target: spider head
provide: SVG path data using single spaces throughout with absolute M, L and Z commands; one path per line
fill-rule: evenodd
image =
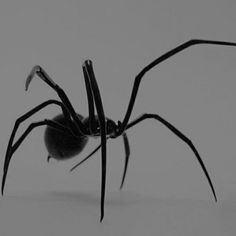
M 99 137 L 100 135 L 100 129 L 99 120 L 97 116 L 95 116 L 95 120 L 93 124 L 93 132 L 92 130 L 89 132 L 90 128 L 90 125 L 89 118 L 85 118 L 83 122 L 87 128 L 87 129 L 91 136 L 94 137 Z M 106 118 L 106 132 L 107 136 L 113 137 L 117 137 L 117 135 L 118 127 L 114 121 L 108 118 Z

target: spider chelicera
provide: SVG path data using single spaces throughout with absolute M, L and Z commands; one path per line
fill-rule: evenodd
M 101 137 L 101 143 L 92 153 L 71 169 L 72 170 L 90 157 L 101 147 L 101 178 L 100 223 L 103 219 L 104 215 L 104 206 L 106 182 L 106 150 L 107 140 L 111 138 L 114 139 L 122 135 L 126 154 L 122 181 L 120 187 L 121 189 L 124 183 L 129 159 L 130 151 L 129 144 L 126 131 L 137 124 L 147 119 L 155 119 L 164 125 L 188 145 L 195 155 L 203 170 L 214 196 L 215 202 L 217 200 L 214 188 L 212 182 L 205 166 L 197 150 L 190 139 L 166 120 L 157 114 L 143 114 L 137 118 L 130 122 L 129 121 L 134 105 L 141 80 L 145 74 L 147 72 L 157 65 L 183 50 L 191 46 L 199 44 L 221 45 L 232 46 L 236 46 L 236 43 L 231 42 L 219 41 L 196 39 L 192 39 L 163 54 L 148 65 L 136 76 L 127 110 L 123 121 L 115 122 L 105 116 L 102 101 L 97 82 L 95 77 L 92 62 L 87 59 L 82 66 L 85 82 L 87 94 L 89 117 L 85 118 L 81 115 L 76 113 L 68 98 L 62 88 L 57 85 L 50 77 L 42 67 L 37 65 L 32 68 L 32 70 L 27 78 L 25 88 L 27 89 L 32 79 L 36 75 L 50 86 L 58 95 L 61 101 L 53 100 L 49 100 L 42 103 L 21 116 L 16 121 L 8 143 L 3 170 L 2 185 L 1 191 L 3 196 L 6 178 L 10 161 L 13 154 L 31 131 L 35 128 L 41 126 L 46 126 L 45 137 L 45 143 L 49 154 L 48 159 L 53 158 L 59 160 L 65 160 L 75 156 L 81 152 L 85 146 L 89 137 Z M 17 130 L 21 123 L 37 112 L 50 104 L 58 105 L 62 109 L 62 113 L 51 120 L 46 119 L 42 121 L 31 123 L 25 131 L 13 145 L 13 141 Z M 95 115 L 95 107 L 97 112 Z

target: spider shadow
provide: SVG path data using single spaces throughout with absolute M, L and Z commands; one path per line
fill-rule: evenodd
M 50 191 L 46 196 L 55 201 L 70 202 L 78 204 L 87 205 L 95 205 L 97 206 L 100 201 L 100 197 L 99 192 L 95 193 L 96 192 L 76 191 Z M 108 193 L 106 197 L 105 204 L 108 206 L 120 207 L 124 207 L 128 205 L 136 203 L 141 200 L 141 197 L 135 193 L 123 191 L 115 191 L 117 192 Z

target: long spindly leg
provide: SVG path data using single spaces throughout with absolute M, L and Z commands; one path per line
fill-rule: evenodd
M 65 117 L 68 122 L 68 124 L 70 128 L 72 133 L 75 135 L 73 132 L 75 128 L 74 129 L 74 124 L 71 119 L 70 115 L 65 106 L 60 102 L 56 100 L 51 100 L 53 99 L 46 101 L 40 104 L 23 115 L 16 120 L 12 133 L 10 137 L 6 153 L 8 153 L 9 149 L 11 146 L 15 136 L 17 130 L 20 124 L 27 119 L 37 112 L 44 108 L 45 107 L 51 104 L 54 104 L 60 106 Z
M 125 152 L 125 162 L 123 174 L 121 183 L 120 188 L 121 190 L 123 187 L 123 186 L 125 179 L 127 171 L 128 164 L 130 155 L 130 148 L 128 138 L 126 134 L 127 133 L 123 133 L 122 135 L 124 144 Z M 74 170 L 83 163 L 91 157 L 101 148 L 101 144 L 97 146 L 88 156 L 83 159 L 78 163 L 71 168 L 70 171 L 72 171 Z
M 120 130 L 118 135 L 121 135 L 124 131 L 126 128 L 126 124 L 127 126 L 136 98 L 137 94 L 141 80 L 146 73 L 154 67 L 161 63 L 169 58 L 191 46 L 199 44 L 217 45 L 230 46 L 236 46 L 236 43 L 234 42 L 219 41 L 207 40 L 197 39 L 193 39 L 186 42 L 167 52 L 153 61 L 144 68 L 135 78 L 134 84 L 127 110 L 124 118 L 121 124 Z
M 58 95 L 69 112 L 73 120 L 75 121 L 76 129 L 74 132 L 86 134 L 86 128 L 79 118 L 78 117 L 73 107 L 63 89 L 53 81 L 50 77 L 42 67 L 38 65 L 37 65 L 32 68 L 32 69 L 26 80 L 25 89 L 28 90 L 28 87 L 33 78 L 34 78 L 35 74 L 45 82 L 52 88 L 56 91 Z
M 60 102 L 55 100 L 49 100 L 40 104 L 23 115 L 16 120 L 14 127 L 9 140 L 6 153 L 6 157 L 7 157 L 12 146 L 12 144 L 14 140 L 15 135 L 20 124 L 27 119 L 37 112 L 44 108 L 45 107 L 51 104 L 54 104 L 60 106 L 64 115 L 68 121 L 68 124 L 72 124 L 73 124 L 71 120 L 70 116 L 67 110 L 64 105 Z M 73 129 L 72 125 L 71 126 L 71 130 L 73 130 Z M 4 168 L 5 170 L 5 165 Z
M 72 134 L 70 130 L 66 127 L 65 127 L 58 123 L 51 120 L 43 120 L 45 121 L 34 122 L 36 123 L 31 123 L 26 130 L 19 138 L 15 143 L 16 144 L 8 146 L 8 149 L 5 157 L 3 174 L 2 181 L 2 186 L 1 191 L 3 196 L 4 191 L 5 183 L 7 175 L 8 169 L 10 162 L 12 156 L 17 149 L 30 132 L 35 128 L 41 126 L 46 125 L 58 130 L 64 133 L 68 133 Z M 13 142 L 10 139 L 11 143 Z M 14 136 L 14 135 L 15 134 L 11 135 Z
M 128 164 L 130 155 L 130 148 L 128 138 L 126 133 L 124 133 L 122 134 L 123 138 L 125 151 L 125 162 L 124 169 L 123 173 L 122 180 L 120 187 L 120 189 L 122 189 L 124 184 L 125 179 L 127 171 Z
M 70 171 L 73 171 L 74 170 L 83 163 L 91 157 L 101 148 L 101 144 L 95 148 L 88 156 L 83 159 L 78 163 L 71 168 Z
M 92 63 L 90 60 L 85 61 L 85 62 L 87 66 L 90 79 L 90 82 L 93 94 L 97 112 L 99 121 L 101 140 L 101 164 L 102 168 L 101 181 L 101 201 L 100 206 L 101 210 L 100 223 L 103 219 L 104 215 L 104 203 L 105 199 L 106 179 L 106 130 L 106 122 L 101 96 L 99 90 L 94 73 Z
M 89 73 L 88 70 L 89 70 L 86 63 L 83 63 L 83 67 L 82 65 L 84 77 L 85 83 L 87 94 L 88 103 L 89 117 L 89 127 L 90 133 L 92 133 L 96 132 L 96 126 L 94 110 L 94 102 L 93 95 L 90 83 Z
M 168 128 L 182 140 L 187 144 L 194 153 L 198 160 L 204 172 L 212 191 L 216 202 L 217 200 L 217 199 L 213 185 L 209 175 L 205 166 L 197 150 L 190 139 L 188 138 L 181 132 L 171 124 L 163 118 L 156 114 L 143 114 L 138 118 L 131 122 L 126 126 L 126 130 L 132 127 L 142 121 L 148 119 L 154 119 L 160 122 Z

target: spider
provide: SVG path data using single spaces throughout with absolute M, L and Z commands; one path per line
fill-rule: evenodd
M 61 101 L 55 100 L 47 100 L 19 117 L 16 121 L 8 143 L 5 158 L 3 172 L 1 192 L 3 196 L 5 183 L 10 161 L 14 153 L 26 137 L 35 127 L 46 126 L 45 135 L 45 143 L 48 153 L 48 159 L 53 158 L 59 160 L 65 160 L 73 157 L 81 152 L 87 143 L 89 137 L 100 137 L 101 141 L 100 145 L 88 156 L 70 170 L 76 169 L 75 168 L 90 157 L 101 147 L 101 188 L 100 211 L 100 223 L 104 217 L 104 207 L 106 183 L 106 162 L 107 154 L 106 150 L 107 140 L 116 138 L 122 135 L 125 149 L 125 162 L 122 180 L 120 187 L 122 189 L 125 180 L 130 153 L 129 143 L 126 131 L 132 127 L 147 119 L 153 119 L 160 122 L 165 126 L 184 142 L 188 145 L 196 157 L 206 177 L 214 196 L 215 201 L 217 201 L 216 194 L 212 182 L 205 166 L 197 150 L 191 140 L 187 137 L 173 125 L 159 115 L 155 114 L 144 113 L 133 121 L 129 122 L 136 98 L 140 83 L 144 75 L 151 69 L 167 59 L 191 46 L 199 44 L 236 46 L 236 43 L 223 41 L 197 39 L 193 39 L 183 43 L 162 55 L 143 68 L 140 73 L 136 76 L 127 110 L 123 120 L 116 122 L 106 117 L 104 112 L 102 100 L 94 72 L 93 65 L 91 60 L 87 60 L 83 63 L 82 67 L 87 94 L 89 116 L 86 119 L 75 111 L 63 89 L 55 83 L 42 67 L 38 65 L 33 67 L 26 80 L 25 89 L 28 90 L 29 84 L 36 75 L 52 88 L 57 94 Z M 13 145 L 13 141 L 17 130 L 20 124 L 37 112 L 51 104 L 58 105 L 63 112 L 50 120 L 46 119 L 41 121 L 31 123 L 25 131 Z

